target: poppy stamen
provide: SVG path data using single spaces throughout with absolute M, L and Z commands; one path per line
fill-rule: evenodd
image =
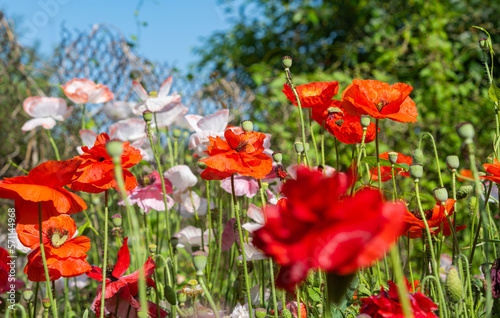
M 248 141 L 243 141 L 245 142 L 240 142 L 238 146 L 237 146 L 235 150 L 238 152 L 244 151 L 247 145 L 248 145 Z
M 68 231 L 64 229 L 54 228 L 49 228 L 47 236 L 50 240 L 52 245 L 54 248 L 58 248 L 62 246 L 67 240 L 69 236 L 69 232 Z
M 376 104 L 375 105 L 377 108 L 379 112 L 383 109 L 382 108 L 389 104 L 389 102 L 385 100 L 381 99 L 383 100 L 381 100 Z

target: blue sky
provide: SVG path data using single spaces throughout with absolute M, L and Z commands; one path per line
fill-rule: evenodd
M 139 54 L 156 61 L 165 62 L 182 70 L 187 70 L 187 66 L 196 60 L 196 56 L 192 52 L 192 48 L 201 44 L 200 38 L 208 36 L 217 30 L 226 30 L 230 28 L 230 24 L 216 0 L 145 0 L 141 8 L 139 16 L 139 21 L 147 21 L 148 26 L 141 28 Z M 13 18 L 16 23 L 17 30 L 21 32 L 21 43 L 30 46 L 38 43 L 41 54 L 49 54 L 56 45 L 60 39 L 60 29 L 62 22 L 70 29 L 89 30 L 94 23 L 107 23 L 117 26 L 127 38 L 138 33 L 134 14 L 140 0 L 5 0 L 0 2 L 0 8 L 9 18 Z

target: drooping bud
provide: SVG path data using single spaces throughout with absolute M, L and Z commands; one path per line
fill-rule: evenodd
M 281 152 L 274 152 L 272 155 L 273 158 L 275 162 L 279 164 L 282 163 L 283 156 Z
M 201 169 L 206 169 L 208 167 L 204 162 L 200 161 L 198 161 L 198 167 Z
M 414 163 L 409 166 L 409 172 L 411 177 L 416 181 L 420 179 L 423 175 L 423 166 L 420 164 L 418 164 Z
M 250 120 L 245 120 L 241 122 L 241 126 L 242 128 L 245 132 L 249 132 L 253 131 L 253 122 Z
M 446 277 L 445 286 L 447 295 L 449 300 L 454 303 L 458 302 L 462 299 L 463 291 L 462 283 L 461 281 L 457 270 L 455 266 L 450 267 L 450 268 Z
M 286 56 L 282 57 L 282 64 L 283 68 L 290 68 L 292 65 L 292 58 L 289 56 Z
M 473 125 L 469 122 L 462 122 L 456 126 L 456 131 L 460 138 L 465 139 L 466 142 L 471 142 L 474 137 L 475 133 Z
M 181 130 L 176 128 L 176 129 L 173 130 L 173 134 L 174 138 L 178 139 L 179 138 L 181 137 L 182 133 L 182 131 Z
M 388 157 L 390 159 L 388 159 L 391 164 L 395 164 L 397 163 L 398 153 L 396 152 L 389 152 Z
M 263 308 L 256 308 L 254 312 L 255 312 L 255 317 L 260 318 L 265 318 L 267 314 L 267 311 Z
M 108 154 L 114 159 L 120 158 L 122 154 L 123 151 L 122 142 L 115 140 L 111 140 L 106 143 L 106 149 Z
M 203 271 L 205 268 L 207 264 L 207 255 L 208 254 L 203 251 L 197 251 L 193 253 L 192 254 L 192 258 L 193 264 L 196 270 L 196 275 L 198 276 L 202 276 L 204 275 Z
M 25 301 L 29 302 L 33 299 L 34 293 L 32 289 L 28 288 L 22 291 L 22 296 Z
M 302 154 L 304 151 L 304 146 L 302 142 L 295 142 L 294 145 L 295 150 L 298 154 Z
M 360 123 L 363 128 L 363 129 L 367 129 L 369 126 L 371 122 L 371 120 L 369 116 L 367 115 L 362 115 L 360 119 Z
M 177 295 L 174 289 L 170 286 L 166 285 L 164 288 L 164 292 L 166 300 L 172 305 L 176 305 L 177 301 Z
M 477 42 L 479 43 L 479 47 L 485 52 L 489 52 L 489 46 L 488 39 L 486 38 L 482 38 Z
M 473 186 L 471 185 L 462 185 L 458 190 L 456 194 L 457 200 L 459 200 L 467 198 L 473 191 Z
M 457 168 L 458 170 L 459 164 L 459 160 L 458 156 L 454 155 L 450 155 L 446 157 L 446 162 L 448 169 L 453 170 L 451 171 L 456 171 Z
M 147 125 L 151 124 L 153 116 L 153 113 L 151 111 L 147 110 L 145 111 L 144 111 L 143 115 L 143 119 L 144 119 Z
M 420 148 L 418 148 L 414 150 L 412 159 L 412 163 L 421 164 L 423 164 L 423 162 L 425 158 L 423 152 Z
M 121 215 L 117 214 L 116 214 L 111 217 L 113 225 L 115 226 L 113 227 L 121 227 L 122 225 L 122 219 Z
M 448 192 L 446 188 L 444 187 L 438 187 L 433 190 L 433 194 L 436 201 L 437 202 L 443 204 L 441 205 L 445 205 L 446 200 L 448 200 Z

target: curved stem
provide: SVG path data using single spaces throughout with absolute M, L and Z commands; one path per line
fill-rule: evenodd
M 59 153 L 58 148 L 51 134 L 50 129 L 47 129 L 47 134 L 50 142 L 54 150 L 57 161 L 60 161 L 60 157 Z
M 198 281 L 204 292 L 204 294 L 208 301 L 210 305 L 211 306 L 216 318 L 219 318 L 219 313 L 217 308 L 206 285 L 202 276 L 198 276 Z
M 434 155 L 435 153 L 435 159 L 438 175 L 440 183 L 440 187 L 444 187 L 441 173 L 439 159 L 438 155 L 437 150 L 436 144 L 434 138 L 432 134 L 428 132 L 424 132 L 420 135 L 419 142 L 419 148 L 420 148 L 422 140 L 425 135 L 428 135 L 430 138 L 433 145 Z

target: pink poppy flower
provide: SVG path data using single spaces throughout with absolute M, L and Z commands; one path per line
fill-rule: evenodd
M 102 109 L 103 113 L 105 114 L 107 118 L 113 121 L 125 119 L 131 117 L 133 114 L 132 110 L 136 103 L 123 101 L 113 101 L 111 102 L 105 103 Z
M 227 127 L 229 119 L 229 110 L 223 109 L 207 116 L 191 115 L 187 115 L 184 117 L 194 131 L 189 140 L 189 149 L 194 150 L 201 156 L 206 149 L 209 144 L 210 146 L 209 137 L 219 137 L 224 138 L 224 133 Z
M 122 141 L 129 141 L 131 146 L 139 150 L 140 150 L 143 160 L 150 161 L 154 159 L 153 152 L 151 148 L 149 138 L 146 133 L 146 125 L 143 119 L 137 118 L 130 118 L 128 119 L 121 120 L 113 124 L 108 128 L 109 132 L 110 138 L 114 139 L 118 139 Z M 157 140 L 153 137 L 153 141 Z
M 176 233 L 172 236 L 177 237 L 178 241 L 177 247 L 184 248 L 190 252 L 190 247 L 195 246 L 201 247 L 202 243 L 202 230 L 193 226 L 187 226 Z M 208 228 L 203 234 L 203 242 L 206 247 L 209 241 L 209 234 L 210 232 Z M 211 236 L 212 240 L 215 238 L 213 231 Z
M 153 126 L 158 125 L 159 128 L 164 128 L 169 127 L 173 125 L 177 126 L 184 125 L 183 120 L 184 122 L 184 116 L 189 110 L 189 108 L 180 103 L 166 107 L 161 111 L 156 113 L 156 122 L 153 123 Z
M 114 95 L 109 89 L 106 85 L 100 84 L 96 84 L 92 81 L 87 79 L 82 79 L 74 78 L 61 87 L 68 98 L 73 102 L 77 104 L 83 104 L 87 103 L 94 104 L 104 103 L 114 99 Z
M 56 125 L 56 121 L 62 121 L 69 117 L 73 108 L 74 107 L 67 107 L 66 101 L 62 98 L 48 97 L 42 97 L 38 96 L 36 97 L 30 97 L 24 100 L 23 108 L 27 114 L 34 118 L 26 122 L 21 129 L 24 132 L 30 131 L 41 125 L 44 129 L 51 129 Z
M 141 84 L 137 81 L 133 80 L 133 88 L 136 93 L 141 101 L 141 102 L 134 107 L 133 112 L 137 115 L 142 115 L 144 111 L 148 110 L 152 112 L 158 112 L 164 110 L 169 107 L 175 106 L 181 102 L 181 96 L 175 92 L 171 95 L 168 95 L 172 84 L 172 75 L 162 83 L 159 92 L 151 92 L 148 96 L 148 94 Z
M 158 172 L 154 171 L 153 173 L 138 179 L 138 186 L 134 189 L 130 191 L 128 197 L 130 204 L 137 204 L 146 213 L 153 209 L 157 211 L 165 211 L 165 207 L 160 176 Z M 165 180 L 166 193 L 172 193 L 172 184 L 167 180 Z M 170 209 L 173 207 L 174 203 L 173 199 L 167 195 L 167 208 Z M 122 200 L 117 204 L 122 205 L 126 204 Z

